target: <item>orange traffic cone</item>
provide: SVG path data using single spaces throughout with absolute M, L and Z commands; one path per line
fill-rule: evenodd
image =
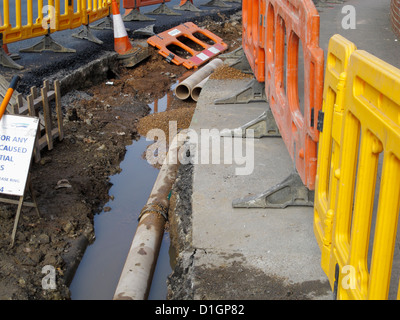
M 174 9 L 189 11 L 203 11 L 194 6 L 193 1 L 194 0 L 181 0 L 179 6 L 175 6 Z
M 10 55 L 10 51 L 9 53 L 8 48 L 6 44 L 3 44 L 3 48 L 4 52 L 8 55 Z
M 113 17 L 114 39 L 114 49 L 118 54 L 118 58 L 124 66 L 128 67 L 132 67 L 134 66 L 146 58 L 150 56 L 149 52 L 147 47 L 133 47 L 128 37 L 119 9 L 118 5 L 115 0 L 112 0 L 112 13 Z
M 122 19 L 117 2 L 114 0 L 112 0 L 112 10 L 114 30 L 114 48 L 116 52 L 122 55 L 127 53 L 133 48 L 128 36 Z

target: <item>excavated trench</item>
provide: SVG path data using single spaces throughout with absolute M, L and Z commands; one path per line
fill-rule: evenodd
M 151 145 L 154 141 L 149 141 L 144 137 L 140 137 L 128 146 L 124 159 L 120 164 L 121 172 L 111 177 L 110 181 L 112 185 L 109 192 L 111 199 L 104 207 L 101 213 L 94 217 L 94 227 L 96 235 L 96 240 L 88 246 L 76 272 L 70 287 L 72 300 L 108 300 L 112 299 L 138 223 L 138 215 L 145 204 L 158 174 L 159 170 L 148 163 L 143 156 L 147 147 Z M 167 295 L 166 279 L 173 269 L 174 257 L 174 248 L 170 244 L 169 233 L 165 232 L 149 296 L 149 299 L 164 300 Z M 170 93 L 149 104 L 151 114 L 167 111 Z
M 146 139 L 145 132 L 150 129 L 144 120 L 144 128 L 139 128 L 144 135 L 137 134 L 127 146 L 123 159 L 119 165 L 119 172 L 109 177 L 110 188 L 108 193 L 110 200 L 104 204 L 103 209 L 93 217 L 95 240 L 83 248 L 84 253 L 76 268 L 69 288 L 72 300 L 108 300 L 112 299 L 137 226 L 139 213 L 145 204 L 158 174 L 159 168 L 152 166 L 145 157 L 146 148 L 155 142 Z M 173 91 L 178 81 L 179 67 L 167 64 L 153 51 L 151 57 L 145 66 L 139 66 L 135 71 L 129 70 L 121 77 L 117 76 L 114 64 L 110 62 L 109 55 L 104 58 L 102 68 L 104 73 L 108 75 L 107 79 L 102 79 L 102 84 L 91 92 L 97 101 L 107 99 L 108 92 L 102 92 L 104 87 L 109 88 L 120 88 L 123 93 L 115 100 L 123 100 L 122 104 L 131 103 L 126 101 L 132 96 L 129 91 L 134 92 L 133 99 L 135 104 L 140 100 L 141 107 L 147 109 L 144 117 L 139 117 L 135 123 L 139 127 L 140 120 L 148 118 L 152 115 L 162 117 L 157 121 L 165 121 L 169 120 L 184 121 L 186 126 L 190 123 L 191 113 L 183 115 L 186 119 L 178 119 L 180 110 L 193 109 L 195 105 L 192 101 L 180 102 L 174 97 Z M 167 293 L 166 279 L 172 271 L 175 258 L 173 253 L 175 249 L 170 244 L 169 235 L 167 231 L 164 236 L 150 292 L 149 299 L 166 299 Z M 154 92 L 154 72 L 165 78 L 158 90 Z M 91 67 L 83 73 L 91 74 Z M 126 109 L 130 109 L 130 105 L 122 105 Z
M 127 69 L 120 67 L 112 51 L 93 54 L 97 58 L 73 71 L 69 67 L 58 73 L 38 76 L 34 71 L 29 71 L 24 77 L 19 89 L 24 95 L 28 92 L 31 85 L 41 86 L 40 79 L 60 80 L 62 89 L 62 107 L 64 115 L 64 141 L 55 141 L 53 150 L 42 149 L 41 161 L 32 165 L 32 183 L 42 216 L 39 220 L 35 211 L 28 208 L 23 209 L 13 250 L 7 249 L 14 219 L 15 207 L 8 205 L 1 206 L 0 215 L 0 299 L 111 299 L 136 228 L 138 216 L 149 195 L 159 169 L 151 166 L 142 156 L 151 141 L 146 141 L 145 131 L 154 127 L 166 130 L 165 124 L 169 121 L 177 121 L 178 130 L 188 127 L 195 107 L 195 101 L 182 101 L 171 95 L 171 89 L 181 79 L 190 75 L 184 67 L 168 63 L 150 46 L 150 57 L 133 68 Z M 170 234 L 166 231 L 154 276 L 149 299 L 166 299 L 167 291 L 166 280 L 175 262 L 174 246 L 170 245 Z M 232 50 L 240 46 L 241 28 L 239 13 L 234 20 L 219 22 L 206 19 L 202 26 L 224 38 Z M 53 290 L 42 290 L 41 286 L 43 275 L 42 270 L 45 265 L 53 266 L 56 271 L 57 288 Z M 59 189 L 57 183 L 62 180 L 69 181 L 65 187 Z M 36 79 L 34 83 L 29 78 Z

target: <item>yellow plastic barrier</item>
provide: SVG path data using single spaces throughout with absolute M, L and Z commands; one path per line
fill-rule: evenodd
M 82 18 L 83 20 L 83 24 L 88 24 L 101 19 L 111 14 L 111 8 L 110 10 L 112 0 L 82 0 L 82 8 L 87 2 L 86 13 Z M 119 4 L 119 1 L 116 2 Z
M 47 34 L 47 29 L 43 28 L 42 23 L 43 16 L 42 9 L 38 10 L 38 16 L 36 20 L 37 21 L 33 21 L 33 6 L 32 1 L 27 1 L 27 21 L 26 25 L 22 25 L 22 13 L 21 0 L 15 0 L 15 24 L 13 27 L 10 22 L 10 9 L 9 0 L 3 0 L 3 13 L 4 19 L 3 25 L 0 30 L 3 34 L 3 42 L 6 44 L 18 41 L 36 37 L 41 36 Z M 42 4 L 43 7 L 43 1 L 38 0 L 38 5 Z
M 324 123 L 319 148 L 314 224 L 315 234 L 322 253 L 321 264 L 339 299 L 388 299 L 400 294 L 398 279 L 392 277 L 393 270 L 398 273 L 399 265 L 394 262 L 395 247 L 400 205 L 400 70 L 390 65 L 365 51 L 357 50 L 352 43 L 339 36 L 334 36 L 331 40 L 329 49 L 324 94 Z
M 55 29 L 58 31 L 70 29 L 74 29 L 80 26 L 84 23 L 84 12 L 85 4 L 82 4 L 79 0 L 70 1 L 66 0 L 64 7 L 64 13 L 61 13 L 60 2 L 56 0 L 55 7 Z M 74 2 L 78 1 L 77 2 L 77 7 L 75 12 L 74 8 Z
M 87 25 L 105 17 L 110 14 L 111 0 L 64 0 L 64 4 L 62 9 L 61 0 L 48 0 L 46 5 L 43 0 L 37 0 L 37 8 L 34 10 L 32 1 L 27 1 L 22 8 L 21 0 L 15 0 L 15 25 L 10 24 L 10 5 L 9 0 L 3 0 L 3 8 L 4 22 L 0 29 L 3 34 L 3 42 L 6 44 L 45 35 L 48 34 L 48 27 L 52 32 L 70 29 L 74 29 L 82 25 Z M 22 24 L 22 10 L 26 10 L 26 24 Z
M 344 125 L 342 133 L 342 144 L 338 176 L 340 180 L 338 190 L 336 210 L 336 219 L 332 253 L 338 262 L 339 271 L 348 266 L 348 273 L 339 272 L 338 283 L 338 299 L 388 299 L 400 204 L 400 70 L 364 51 L 355 51 L 350 59 L 344 102 Z M 378 177 L 378 162 L 381 152 L 383 157 L 382 176 L 379 188 L 379 199 L 377 205 L 375 231 L 373 238 L 372 256 L 368 262 L 368 254 L 370 243 L 371 224 L 374 213 L 374 198 Z
M 314 232 L 321 251 L 321 267 L 328 276 L 332 289 L 335 281 L 335 263 L 331 266 L 330 257 L 332 238 L 332 228 L 334 216 L 334 212 L 335 198 L 337 190 L 337 179 L 335 176 L 335 172 L 339 165 L 340 143 L 340 138 L 342 125 L 343 109 L 343 87 L 350 55 L 356 50 L 356 46 L 351 42 L 340 35 L 334 35 L 330 40 L 328 50 L 324 84 L 322 113 L 320 115 L 323 119 L 324 126 L 321 129 L 318 153 L 318 163 L 316 181 L 314 208 Z

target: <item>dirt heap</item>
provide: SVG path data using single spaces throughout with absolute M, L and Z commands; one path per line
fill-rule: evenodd
M 224 64 L 216 68 L 216 70 L 210 75 L 210 79 L 222 80 L 225 79 L 240 79 L 253 78 L 253 75 L 244 73 L 237 69 Z
M 64 140 L 55 142 L 52 150 L 43 149 L 41 153 L 42 160 L 31 167 L 32 183 L 41 214 L 40 219 L 34 210 L 24 206 L 20 217 L 14 248 L 9 248 L 11 234 L 17 206 L 0 203 L 0 299 L 44 299 L 70 299 L 70 293 L 68 288 L 85 247 L 95 239 L 93 227 L 93 217 L 100 212 L 109 199 L 110 177 L 121 170 L 119 166 L 124 157 L 127 145 L 134 143 L 152 123 L 162 128 L 167 120 L 178 120 L 178 127 L 188 127 L 196 103 L 188 101 L 184 102 L 173 97 L 169 108 L 165 113 L 149 116 L 151 110 L 148 104 L 161 98 L 169 92 L 172 85 L 188 71 L 184 67 L 169 64 L 158 54 L 156 49 L 150 48 L 150 57 L 134 68 L 128 69 L 121 68 L 105 82 L 84 90 L 70 92 L 63 97 L 64 125 Z M 232 51 L 241 44 L 241 23 L 239 14 L 233 19 L 224 18 L 219 24 L 208 19 L 201 25 L 223 38 Z M 56 273 L 56 289 L 44 290 L 41 282 L 47 274 L 45 266 L 52 266 Z

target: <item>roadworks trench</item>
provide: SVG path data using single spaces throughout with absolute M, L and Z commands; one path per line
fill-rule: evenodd
M 33 187 L 41 213 L 41 219 L 37 218 L 36 212 L 24 206 L 20 219 L 14 248 L 8 248 L 16 210 L 14 205 L 1 204 L 0 217 L 0 299 L 30 300 L 71 299 L 111 299 L 113 295 L 134 234 L 139 213 L 146 202 L 158 172 L 158 168 L 153 167 L 143 158 L 146 147 L 152 143 L 145 138 L 146 129 L 159 128 L 167 132 L 168 121 L 177 121 L 178 130 L 188 127 L 195 108 L 195 102 L 178 100 L 171 92 L 171 87 L 189 74 L 184 67 L 166 63 L 154 48 L 149 47 L 150 57 L 134 68 L 128 69 L 113 66 L 106 71 L 108 78 L 95 85 L 80 88 L 64 93 L 62 99 L 65 135 L 63 141 L 56 141 L 53 150 L 42 150 L 40 163 L 34 163 L 31 170 Z M 171 271 L 174 255 L 167 228 L 149 299 L 166 299 L 166 277 Z M 234 50 L 241 44 L 241 22 L 234 20 L 220 23 L 205 22 L 205 27 L 223 38 L 229 45 L 229 50 Z M 54 267 L 56 278 L 56 289 L 43 289 L 42 281 L 46 274 L 42 272 L 45 266 Z

